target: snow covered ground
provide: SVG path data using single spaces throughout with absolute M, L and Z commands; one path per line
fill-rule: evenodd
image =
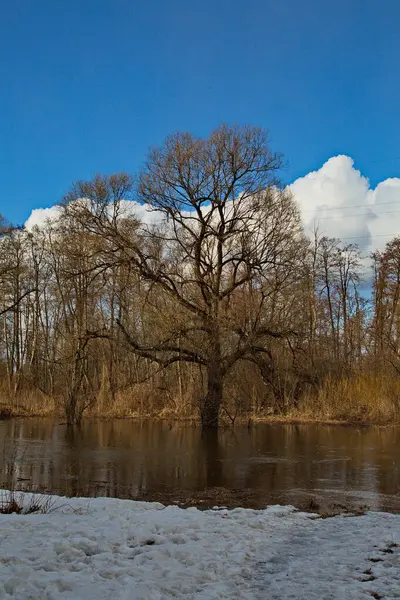
M 213 600 L 218 598 L 252 600 L 297 599 L 312 600 L 374 598 L 400 598 L 400 515 L 373 512 L 357 517 L 342 516 L 326 519 L 315 519 L 290 507 L 273 506 L 263 510 L 237 509 L 230 511 L 216 509 L 202 512 L 193 508 L 185 510 L 174 506 L 109 499 L 57 499 L 51 513 L 42 515 L 0 515 L 0 599 L 39 600 L 139 600 L 186 599 Z

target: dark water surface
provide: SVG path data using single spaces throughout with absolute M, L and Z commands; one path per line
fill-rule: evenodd
M 100 495 L 205 505 L 223 504 L 260 507 L 273 503 L 292 504 L 304 508 L 311 499 L 321 505 L 340 504 L 348 508 L 366 504 L 369 508 L 400 512 L 400 428 L 359 428 L 321 425 L 261 424 L 249 429 L 240 427 L 204 437 L 198 427 L 177 424 L 138 422 L 127 420 L 103 421 L 86 421 L 80 429 L 71 430 L 57 421 L 42 419 L 23 419 L 0 422 L 1 487 L 47 491 L 70 496 L 91 496 Z

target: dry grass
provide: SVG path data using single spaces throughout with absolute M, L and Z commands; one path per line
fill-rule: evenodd
M 291 411 L 291 416 L 300 416 L 320 420 L 381 423 L 386 424 L 400 421 L 400 381 L 386 375 L 362 374 L 354 377 L 337 380 L 327 379 L 314 395 L 310 394 L 302 399 L 296 411 Z
M 196 399 L 200 392 L 195 382 L 191 382 L 183 389 L 169 388 L 161 383 L 146 382 L 126 389 L 115 394 L 114 400 L 105 395 L 100 395 L 97 404 L 90 410 L 90 415 L 109 418 L 122 418 L 127 417 L 171 419 L 190 419 L 197 415 Z
M 13 417 L 28 416 L 49 416 L 59 414 L 58 408 L 54 399 L 50 398 L 35 390 L 28 391 L 24 390 L 16 395 L 8 393 L 0 389 L 0 396 L 2 400 L 0 403 L 0 419 L 8 419 Z
M 389 374 L 362 373 L 358 375 L 340 379 L 328 378 L 317 389 L 308 391 L 293 408 L 289 397 L 285 411 L 274 411 L 270 402 L 266 402 L 261 390 L 255 386 L 247 391 L 229 382 L 224 403 L 228 410 L 221 410 L 221 425 L 245 424 L 250 427 L 254 423 L 261 421 L 348 423 L 364 423 L 387 424 L 400 422 L 400 380 Z M 85 413 L 87 417 L 161 419 L 189 421 L 198 421 L 199 417 L 196 400 L 201 394 L 200 381 L 186 381 L 182 388 L 176 385 L 170 389 L 162 382 L 147 382 L 119 392 L 112 399 L 106 394 L 100 394 L 96 403 Z M 7 419 L 16 416 L 52 416 L 61 414 L 61 407 L 56 401 L 33 390 L 22 392 L 12 399 L 0 391 L 3 401 L 0 405 L 0 419 Z
M 0 514 L 22 514 L 26 515 L 35 514 L 48 514 L 52 512 L 56 509 L 57 498 L 49 495 L 41 494 L 37 494 L 27 495 L 13 490 L 11 491 L 4 491 L 0 492 Z

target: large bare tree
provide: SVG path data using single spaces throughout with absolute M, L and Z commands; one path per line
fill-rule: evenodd
M 282 163 L 281 157 L 271 151 L 266 131 L 250 127 L 230 127 L 223 125 L 204 140 L 188 134 L 176 134 L 168 137 L 162 146 L 151 151 L 135 188 L 130 177 L 125 174 L 96 178 L 91 182 L 78 182 L 66 198 L 66 211 L 90 232 L 103 238 L 103 252 L 98 265 L 128 264 L 136 270 L 146 291 L 147 301 L 162 308 L 163 315 L 174 314 L 173 318 L 164 318 L 146 336 L 143 322 L 134 322 L 123 309 L 117 322 L 125 341 L 136 354 L 164 368 L 175 362 L 188 362 L 198 365 L 206 380 L 204 393 L 199 403 L 202 427 L 217 428 L 225 379 L 238 360 L 251 360 L 267 352 L 268 340 L 290 336 L 294 333 L 276 318 L 281 292 L 293 283 L 302 247 L 299 215 L 290 194 L 278 187 L 277 175 Z M 152 226 L 125 212 L 131 198 L 155 211 Z

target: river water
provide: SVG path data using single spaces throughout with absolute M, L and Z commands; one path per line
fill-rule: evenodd
M 371 509 L 400 512 L 400 428 L 363 428 L 306 424 L 260 424 L 248 429 L 244 427 L 221 431 L 216 435 L 203 435 L 198 427 L 178 424 L 139 422 L 129 420 L 85 421 L 80 429 L 70 429 L 62 422 L 42 418 L 0 421 L 1 487 L 49 492 L 71 496 L 105 496 L 174 502 L 184 505 L 212 506 L 216 505 L 262 507 L 268 504 L 290 504 L 305 508 L 310 504 L 322 507 L 336 504 L 348 508 L 364 505 Z

